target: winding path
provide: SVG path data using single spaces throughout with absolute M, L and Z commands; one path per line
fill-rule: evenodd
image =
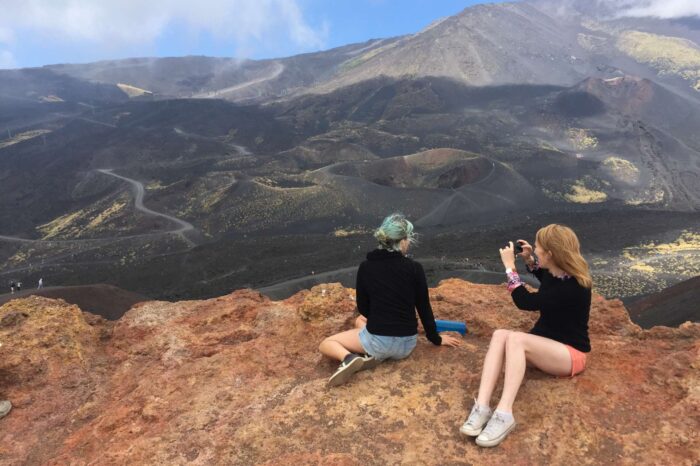
M 131 184 L 135 189 L 135 208 L 147 214 L 164 218 L 177 224 L 179 228 L 168 233 L 179 235 L 191 248 L 196 244 L 188 238 L 185 233 L 195 230 L 194 226 L 190 223 L 170 215 L 152 210 L 144 206 L 143 201 L 145 190 L 143 185 L 141 182 L 113 173 L 113 169 L 97 169 L 98 172 L 124 180 Z
M 278 62 L 274 62 L 275 69 L 269 74 L 256 79 L 225 88 L 213 91 L 203 92 L 194 95 L 195 98 L 215 98 L 225 94 L 237 91 L 267 81 L 271 80 L 279 76 L 284 70 L 285 66 Z
M 173 129 L 175 133 L 186 138 L 189 138 L 199 140 L 214 141 L 225 145 L 234 148 L 240 155 L 245 156 L 252 155 L 252 152 L 250 151 L 244 146 L 230 142 L 222 141 L 220 139 L 213 137 L 205 136 L 185 131 L 179 128 L 175 127 Z
M 188 232 L 197 231 L 191 223 L 167 214 L 155 211 L 144 206 L 143 201 L 145 194 L 145 189 L 142 183 L 132 179 L 113 173 L 113 169 L 97 169 L 98 172 L 121 179 L 131 184 L 135 190 L 135 208 L 149 215 L 161 217 L 173 222 L 178 225 L 177 229 L 171 231 L 102 238 L 68 239 L 30 239 L 4 235 L 0 235 L 0 241 L 23 243 L 61 244 L 90 243 L 98 244 L 107 242 L 160 235 L 173 234 L 180 236 L 191 248 L 197 245 L 184 234 Z

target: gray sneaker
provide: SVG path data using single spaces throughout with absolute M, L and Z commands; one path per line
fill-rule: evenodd
M 497 411 L 491 418 L 484 429 L 476 439 L 476 444 L 482 447 L 494 447 L 501 443 L 516 425 L 515 419 L 506 421 Z
M 0 418 L 4 417 L 5 416 L 10 412 L 12 408 L 12 403 L 8 400 L 2 400 L 4 401 L 0 401 Z
M 467 436 L 474 437 L 479 435 L 491 417 L 493 412 L 490 408 L 479 408 L 477 401 L 475 398 L 473 407 L 467 420 L 460 429 L 460 433 Z
M 353 357 L 342 362 L 334 374 L 330 378 L 327 383 L 327 386 L 334 387 L 343 384 L 355 373 L 362 369 L 364 364 L 364 358 L 358 355 L 352 355 Z

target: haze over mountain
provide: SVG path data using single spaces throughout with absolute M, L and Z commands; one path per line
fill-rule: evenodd
M 263 61 L 203 57 L 137 58 L 76 65 L 66 64 L 0 72 L 0 158 L 4 161 L 0 170 L 1 278 L 49 276 L 65 285 L 104 281 L 153 296 L 204 296 L 245 285 L 256 286 L 356 264 L 372 241 L 368 234 L 382 216 L 393 210 L 405 211 L 427 235 L 421 254 L 459 263 L 467 256 L 486 269 L 497 243 L 532 233 L 544 218 L 593 225 L 583 244 L 610 261 L 598 268 L 601 290 L 610 297 L 649 292 L 700 273 L 700 247 L 693 248 L 689 267 L 665 270 L 663 280 L 648 270 L 632 277 L 633 289 L 610 278 L 626 265 L 623 249 L 651 241 L 672 241 L 700 229 L 700 29 L 694 21 L 616 17 L 596 3 L 569 2 L 564 9 L 544 0 L 474 6 L 407 36 L 373 40 L 316 53 Z M 458 233 L 478 239 L 455 246 L 449 237 Z M 145 207 L 135 205 L 133 192 L 143 191 Z M 640 218 L 648 219 L 646 228 L 628 228 Z M 489 239 L 473 232 L 490 230 Z

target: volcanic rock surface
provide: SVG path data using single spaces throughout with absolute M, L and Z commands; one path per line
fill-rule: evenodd
M 686 321 L 700 321 L 700 275 L 658 292 L 632 300 L 627 305 L 631 318 L 642 327 L 648 328 L 658 325 L 676 326 Z
M 486 451 L 458 433 L 477 391 L 483 359 L 492 332 L 499 327 L 529 330 L 537 315 L 516 310 L 503 286 L 477 285 L 451 278 L 430 291 L 435 313 L 440 318 L 466 321 L 470 331 L 460 349 L 435 347 L 422 337 L 411 358 L 357 374 L 348 384 L 329 390 L 324 384 L 337 365 L 318 354 L 317 345 L 327 335 L 350 328 L 354 315 L 354 292 L 337 284 L 320 285 L 282 301 L 273 301 L 248 289 L 214 299 L 171 303 L 154 301 L 137 304 L 117 322 L 105 321 L 63 301 L 34 296 L 9 302 L 0 308 L 0 396 L 11 399 L 16 408 L 0 422 L 0 464 L 478 464 L 699 464 L 699 376 L 700 324 L 687 323 L 678 328 L 657 327 L 646 331 L 631 323 L 621 302 L 594 296 L 590 324 L 592 348 L 587 371 L 572 380 L 554 378 L 529 369 L 514 408 L 519 426 L 501 446 Z

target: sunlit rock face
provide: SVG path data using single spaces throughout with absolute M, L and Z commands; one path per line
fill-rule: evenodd
M 325 336 L 350 328 L 354 317 L 354 291 L 335 284 L 319 285 L 283 301 L 274 301 L 248 289 L 205 301 L 138 303 L 117 322 L 104 321 L 60 300 L 35 297 L 11 301 L 0 308 L 0 390 L 16 407 L 0 424 L 0 464 L 509 464 L 697 464 L 700 457 L 698 433 L 700 324 L 687 323 L 677 328 L 657 327 L 646 332 L 630 322 L 623 304 L 594 296 L 590 322 L 592 347 L 587 370 L 572 380 L 554 378 L 529 369 L 515 405 L 518 428 L 496 449 L 484 451 L 457 433 L 478 389 L 482 363 L 492 332 L 498 328 L 529 330 L 537 315 L 516 310 L 505 288 L 449 279 L 430 291 L 437 318 L 466 321 L 469 331 L 460 349 L 436 347 L 422 337 L 410 358 L 356 374 L 348 384 L 329 390 L 325 384 L 337 364 L 320 356 L 316 347 Z

